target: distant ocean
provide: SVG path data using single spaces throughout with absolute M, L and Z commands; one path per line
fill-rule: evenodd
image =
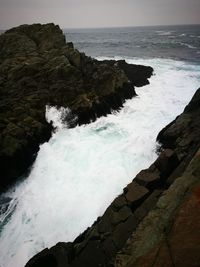
M 66 40 L 74 42 L 75 47 L 80 50 L 93 57 L 116 57 L 148 59 L 155 58 L 161 58 L 179 60 L 200 63 L 200 25 L 182 25 L 180 26 L 162 26 L 140 27 L 115 28 L 83 29 L 64 29 Z
M 105 59 L 124 59 L 129 63 L 148 65 L 153 66 L 155 75 L 150 78 L 150 85 L 135 89 L 138 96 L 126 101 L 123 108 L 119 111 L 101 118 L 90 124 L 68 129 L 60 122 L 61 112 L 52 106 L 47 112 L 46 117 L 59 126 L 58 130 L 47 143 L 42 144 L 36 160 L 28 177 L 0 196 L 0 267 L 22 267 L 35 254 L 46 247 L 50 247 L 60 241 L 71 241 L 95 221 L 98 216 L 102 215 L 106 208 L 111 202 L 134 177 L 140 170 L 149 166 L 156 158 L 156 137 L 159 131 L 181 113 L 195 92 L 200 86 L 200 26 L 177 26 L 128 28 L 65 30 L 66 40 L 74 42 L 74 46 L 81 51 L 100 60 Z

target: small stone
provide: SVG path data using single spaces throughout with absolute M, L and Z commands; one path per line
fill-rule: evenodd
M 124 196 L 122 195 L 119 196 L 113 201 L 111 205 L 113 208 L 114 209 L 118 211 L 120 209 L 127 204 L 127 202 Z
M 143 186 L 142 186 L 137 183 L 133 181 L 133 182 L 129 184 L 126 188 L 127 188 L 127 192 L 126 192 L 125 196 L 127 200 L 128 201 L 132 203 L 142 199 L 143 198 L 149 193 L 149 190 Z
M 161 178 L 165 178 L 169 176 L 172 172 L 178 166 L 179 162 L 178 158 L 176 154 L 173 150 L 169 149 L 165 149 L 160 155 L 156 161 L 155 160 L 154 164 L 161 173 Z
M 160 179 L 160 173 L 158 169 L 156 168 L 155 167 L 154 171 L 150 171 L 150 169 L 144 170 L 143 170 L 138 174 L 134 180 L 139 184 L 143 186 L 145 186 L 152 189 L 152 187 L 155 187 L 158 183 Z

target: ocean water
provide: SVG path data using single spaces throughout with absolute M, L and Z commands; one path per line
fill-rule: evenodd
M 90 55 L 94 56 L 100 60 L 107 58 L 124 59 L 129 63 L 149 65 L 153 67 L 155 73 L 150 80 L 150 85 L 136 89 L 138 96 L 127 101 L 119 112 L 114 112 L 106 117 L 102 117 L 88 125 L 78 126 L 70 130 L 61 122 L 62 112 L 69 112 L 63 109 L 57 110 L 53 107 L 47 107 L 46 120 L 52 119 L 58 128 L 48 143 L 41 145 L 39 153 L 29 176 L 19 181 L 8 191 L 0 196 L 0 267 L 22 267 L 35 254 L 44 248 L 49 247 L 60 241 L 71 241 L 95 221 L 98 216 L 102 215 L 106 208 L 115 197 L 122 192 L 123 187 L 132 180 L 139 171 L 149 166 L 156 159 L 156 136 L 161 129 L 183 111 L 184 107 L 189 101 L 200 84 L 200 65 L 197 59 L 192 54 L 199 51 L 199 31 L 195 33 L 196 25 L 191 35 L 194 41 L 186 44 L 197 47 L 196 49 L 184 46 L 185 55 L 180 59 L 177 53 L 171 48 L 161 56 L 160 39 L 169 37 L 172 31 L 171 27 L 162 29 L 156 29 L 157 45 L 154 37 L 155 44 L 154 48 L 148 46 L 146 52 L 142 49 L 131 48 L 131 39 L 135 46 L 134 36 L 129 36 L 125 28 L 124 31 L 130 39 L 123 38 L 123 29 L 90 30 L 70 30 L 66 38 L 74 42 L 76 47 Z M 142 29 L 135 28 L 135 40 L 142 36 L 149 41 L 149 35 Z M 179 39 L 181 34 L 187 35 L 189 31 L 180 31 L 174 41 Z M 133 34 L 134 28 L 129 29 Z M 126 40 L 128 44 L 125 50 Z
M 115 28 L 99 29 L 65 29 L 66 39 L 68 41 L 74 41 L 75 47 L 93 57 L 99 56 L 114 57 L 116 56 L 128 58 L 143 58 L 147 59 L 156 58 L 160 58 L 177 60 L 200 63 L 200 25 L 183 25 L 179 26 L 162 26 L 140 27 Z

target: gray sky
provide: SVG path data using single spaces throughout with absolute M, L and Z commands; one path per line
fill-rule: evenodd
M 200 24 L 200 0 L 53 0 L 0 0 L 0 29 L 5 29 L 25 23 L 34 23 L 38 22 L 42 23 L 53 22 L 60 25 L 62 28 L 79 27 L 104 27 L 127 26 L 163 25 L 178 24 Z

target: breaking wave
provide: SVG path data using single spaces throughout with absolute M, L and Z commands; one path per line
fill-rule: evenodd
M 71 241 L 89 226 L 102 214 L 113 199 L 122 192 L 122 188 L 133 179 L 137 172 L 151 164 L 156 159 L 156 136 L 161 129 L 181 112 L 199 86 L 200 76 L 200 66 L 189 64 L 179 61 L 160 59 L 145 60 L 127 59 L 128 63 L 149 65 L 154 68 L 155 74 L 151 79 L 151 84 L 141 88 L 137 88 L 138 97 L 128 100 L 120 111 L 101 118 L 91 124 L 80 126 L 70 129 L 63 127 L 63 118 L 69 110 L 65 109 L 58 110 L 53 107 L 47 107 L 46 117 L 48 121 L 52 121 L 57 130 L 48 143 L 41 145 L 37 158 L 32 168 L 30 175 L 1 196 L 0 204 L 1 208 L 0 219 L 1 236 L 0 241 L 0 266 L 7 267 L 21 267 L 35 254 L 46 247 L 50 247 L 59 241 Z

